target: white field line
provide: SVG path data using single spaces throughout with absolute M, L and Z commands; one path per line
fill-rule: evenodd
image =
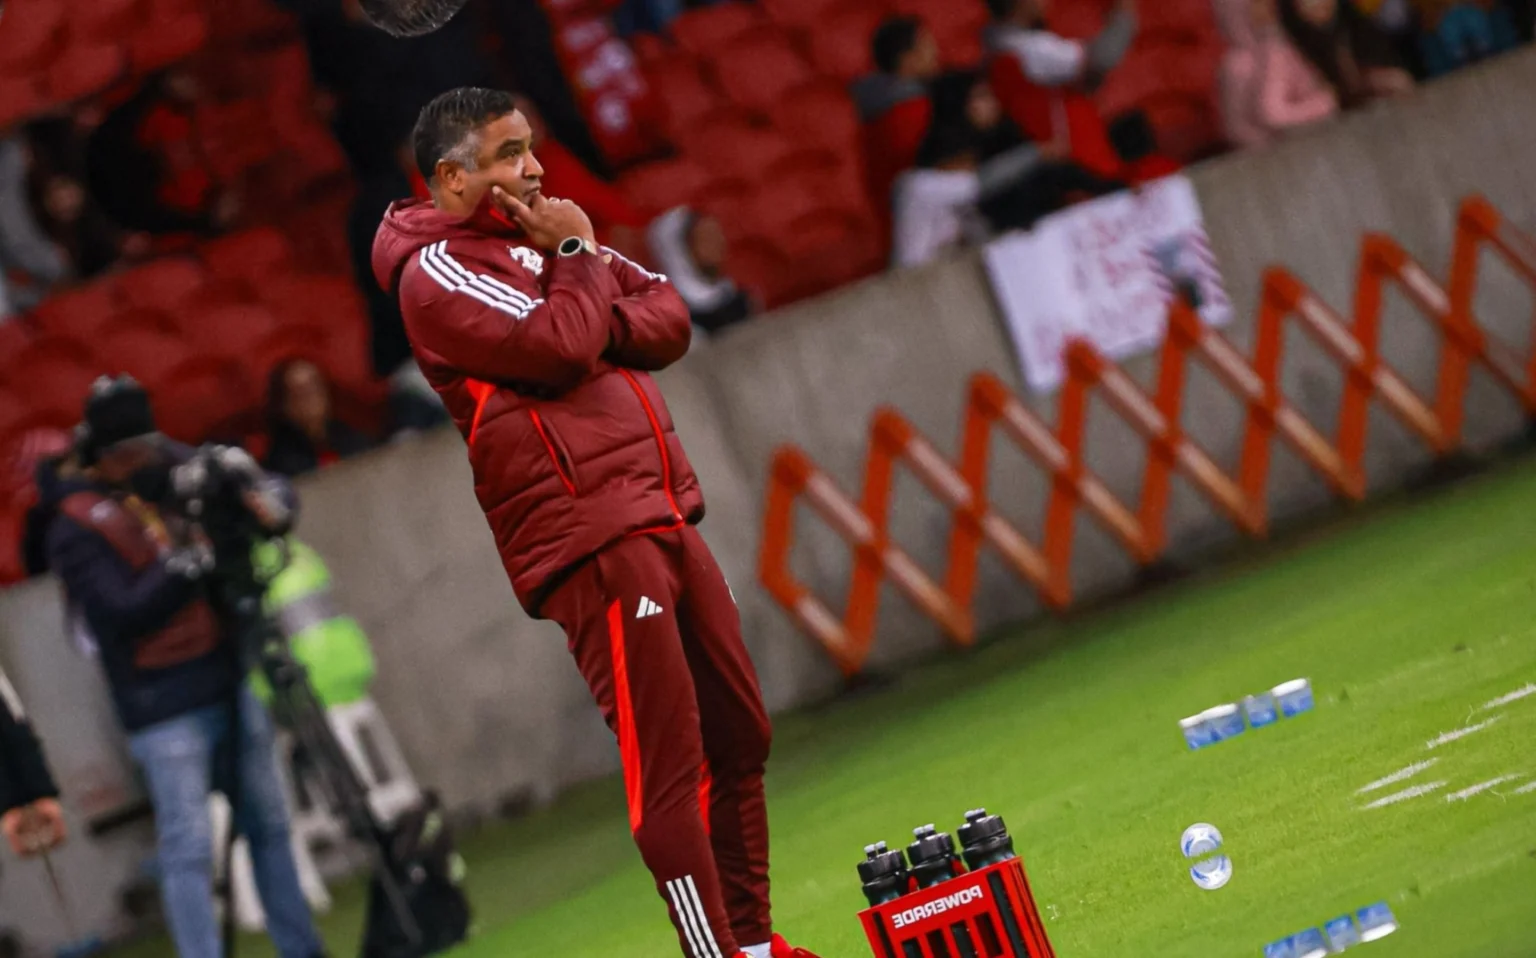
M 1444 787 L 1448 782 L 1438 781 L 1408 788 L 1383 797 L 1362 807 L 1364 809 L 1372 809 L 1384 807 L 1432 793 Z
M 1408 779 L 1433 766 L 1439 761 L 1438 757 L 1412 764 L 1398 771 L 1372 782 L 1357 790 L 1357 794 L 1366 794 Z
M 1482 730 L 1498 722 L 1503 716 L 1495 716 L 1489 719 L 1479 723 L 1441 734 L 1437 738 L 1427 741 L 1426 747 L 1432 750 L 1438 747 L 1458 740 L 1466 736 Z
M 1512 794 L 1519 795 L 1525 795 L 1536 791 L 1536 780 L 1533 781 L 1515 790 Z
M 1482 710 L 1492 710 L 1536 694 L 1536 683 L 1532 683 L 1505 695 L 1490 701 L 1481 706 Z
M 1476 795 L 1493 788 L 1505 782 L 1515 780 L 1521 776 L 1505 775 L 1469 787 L 1446 796 L 1446 802 L 1464 801 Z

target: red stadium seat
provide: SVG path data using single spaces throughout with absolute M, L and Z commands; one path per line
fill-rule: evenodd
M 769 17 L 781 25 L 813 35 L 823 29 L 829 19 L 850 8 L 864 8 L 877 17 L 881 16 L 883 4 L 866 2 L 858 0 L 759 0 Z
M 710 180 L 709 170 L 693 160 L 687 157 L 653 162 L 631 169 L 620 178 L 619 185 L 627 199 L 647 216 L 654 216 L 674 207 L 695 202 Z
M 255 45 L 250 41 L 265 41 L 293 35 L 298 27 L 295 17 L 268 0 L 219 0 L 217 7 L 218 15 L 211 18 L 213 39 L 238 47 Z
M 245 363 L 252 381 L 260 389 L 264 390 L 273 370 L 282 363 L 292 359 L 306 359 L 321 367 L 334 379 L 340 374 L 330 368 L 334 357 L 334 348 L 328 331 L 322 327 L 293 325 L 280 327 L 268 335 L 256 347 Z
M 145 18 L 148 0 L 69 0 L 64 4 L 68 9 L 68 19 L 71 35 L 105 39 L 119 39 Z
M 14 318 L 0 321 L 0 383 L 4 382 L 3 374 L 16 357 L 33 338 L 33 329 L 30 320 Z
M 209 277 L 206 269 L 197 260 L 186 257 L 167 257 L 133 269 L 118 276 L 114 283 L 118 299 L 128 307 L 172 309 L 206 283 Z
M 235 421 L 259 405 L 259 398 L 244 368 L 233 360 L 214 357 L 192 357 L 170 367 L 151 392 L 160 429 L 171 438 L 194 444 L 216 438 L 231 438 Z
M 676 49 L 667 39 L 656 34 L 646 33 L 638 33 L 630 36 L 628 41 L 636 57 L 645 69 L 652 64 L 666 60 L 676 55 Z
M 0 33 L 0 73 L 16 76 L 28 76 L 40 71 L 60 52 L 65 40 L 63 5 L 54 0 L 10 0 L 5 6 Z
M 706 58 L 725 45 L 763 27 L 768 21 L 756 3 L 726 2 L 686 11 L 669 24 L 668 31 L 682 48 L 697 57 Z
M 212 103 L 198 107 L 197 115 L 197 137 L 202 154 L 215 178 L 226 180 L 236 179 L 244 172 L 278 155 L 282 146 L 277 142 L 269 105 L 259 98 L 252 96 L 230 102 Z
M 238 280 L 257 286 L 268 277 L 286 271 L 292 267 L 294 259 L 292 244 L 280 230 L 270 227 L 259 227 L 213 239 L 201 245 L 198 253 L 214 275 L 221 278 Z
M 321 331 L 326 352 L 328 369 L 339 382 L 352 386 L 366 385 L 373 378 L 370 357 L 371 322 L 366 303 L 357 287 L 349 278 L 339 275 L 296 274 L 263 286 L 259 291 L 265 303 L 277 315 L 279 327 Z
M 705 76 L 698 61 L 686 56 L 680 56 L 674 59 L 659 62 L 646 67 L 645 75 L 665 113 L 664 128 L 671 137 L 678 138 L 727 107 L 728 103 L 723 95 Z
M 38 336 L 13 361 L 7 373 L 7 387 L 11 394 L 25 402 L 32 415 L 66 417 L 71 423 L 78 420 L 91 384 L 99 373 L 91 354 L 81 345 L 59 337 Z
M 860 123 L 854 104 L 843 88 L 831 80 L 819 80 L 794 90 L 784 97 L 770 114 L 774 127 L 794 139 L 829 150 L 850 158 L 856 157 L 860 148 Z
M 150 15 L 140 20 L 126 39 L 134 71 L 141 73 L 150 73 L 185 59 L 203 47 L 209 39 L 208 12 L 215 8 L 205 9 L 194 0 L 147 0 Z
M 47 99 L 42 92 L 39 76 L 29 73 L 20 76 L 0 75 L 0 126 L 8 126 L 26 119 L 44 110 L 47 105 Z
M 799 173 L 817 173 L 829 174 L 837 169 L 839 162 L 834 152 L 815 144 L 798 143 L 770 128 L 730 124 L 720 124 L 699 132 L 688 146 L 694 157 L 717 173 L 737 176 L 754 183 L 769 183 Z
M 115 287 L 110 281 L 100 281 L 55 294 L 40 304 L 32 315 L 39 331 L 86 341 L 109 321 L 117 309 Z
M 119 44 L 106 40 L 89 41 L 77 40 L 67 46 L 49 65 L 44 82 L 44 88 L 48 96 L 58 102 L 72 102 L 103 91 L 128 73 L 129 63 L 125 49 Z
M 873 35 L 886 14 L 878 8 L 862 5 L 855 5 L 836 10 L 807 33 L 812 63 L 820 73 L 846 84 L 874 71 L 874 65 L 871 47 Z
M 156 325 L 137 324 L 109 329 L 93 345 L 98 367 L 110 374 L 127 373 L 151 390 L 163 381 L 167 372 L 188 355 L 188 346 L 180 337 Z
M 266 307 L 254 303 L 233 303 L 192 313 L 184 311 L 177 316 L 177 325 L 182 335 L 198 354 L 203 354 L 236 358 L 250 354 L 260 342 L 278 326 L 278 321 Z
M 731 100 L 758 115 L 765 115 L 780 104 L 788 91 L 812 81 L 816 75 L 812 67 L 784 35 L 768 32 L 741 39 L 720 49 L 712 58 L 713 67 L 722 87 Z

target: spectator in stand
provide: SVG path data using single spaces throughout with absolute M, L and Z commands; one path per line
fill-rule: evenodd
M 1027 136 L 1037 142 L 1067 141 L 1075 161 L 1100 177 L 1117 178 L 1128 175 L 1125 163 L 1112 144 L 1107 126 L 1090 94 L 1122 60 L 1138 33 L 1135 0 L 1116 0 L 1108 20 L 1097 36 L 1088 41 L 1071 40 L 1047 29 L 1048 0 L 987 0 L 994 19 L 983 38 L 989 54 L 989 79 L 1007 113 Z
M 1229 46 L 1221 65 L 1220 82 L 1222 116 L 1227 139 L 1236 148 L 1261 148 L 1279 139 L 1290 129 L 1324 120 L 1338 111 L 1336 94 L 1292 44 L 1280 26 L 1274 0 L 1217 0 L 1216 13 Z
M 757 309 L 757 304 L 725 271 L 728 254 L 727 242 L 722 226 L 714 216 L 680 205 L 658 217 L 648 227 L 650 246 L 659 270 L 666 275 L 687 304 L 693 324 L 709 334 L 748 318 Z
M 31 163 L 31 151 L 24 135 L 16 134 L 0 141 L 0 321 L 13 314 L 29 310 L 45 297 L 51 288 L 66 278 L 69 265 L 62 251 L 55 246 L 34 215 L 29 199 L 28 182 Z
M 900 174 L 914 165 L 934 117 L 928 85 L 940 75 L 941 67 L 938 45 L 932 33 L 916 17 L 892 17 L 884 21 L 873 36 L 872 51 L 876 72 L 857 81 L 851 91 L 861 122 L 866 183 L 874 208 L 881 217 L 889 218 L 893 185 Z
M 373 440 L 335 417 L 330 384 L 318 366 L 304 359 L 292 359 L 278 365 L 271 374 L 268 392 L 268 449 L 262 465 L 270 472 L 291 477 L 307 473 L 368 450 L 376 445 Z
M 1351 109 L 1378 98 L 1397 95 L 1413 90 L 1414 81 L 1389 36 L 1345 0 L 1279 0 L 1281 21 L 1295 45 L 1332 86 L 1342 108 Z
M 980 74 L 961 71 L 945 75 L 932 83 L 933 123 L 919 151 L 915 167 L 898 177 L 893 196 L 893 266 L 906 267 L 928 262 L 947 249 L 985 240 L 993 231 L 1032 228 L 1040 218 L 1071 203 L 1075 198 L 1100 195 L 1123 188 L 1123 182 L 1102 179 L 1070 161 L 1065 143 L 1032 144 L 1005 114 L 990 84 Z
M 147 79 L 139 91 L 110 113 L 90 135 L 85 151 L 89 189 L 107 213 L 120 227 L 152 234 L 213 234 L 234 227 L 243 205 L 238 194 L 216 178 L 200 144 L 198 112 L 205 94 L 201 82 L 190 69 L 174 68 Z
M 115 224 L 85 187 L 87 176 L 85 135 L 97 122 L 90 110 L 81 110 L 74 118 L 39 120 L 28 126 L 27 133 L 32 159 L 27 182 L 31 213 L 64 261 L 65 273 L 62 282 L 85 280 L 101 274 L 124 257 L 137 257 L 150 251 L 150 239 L 144 234 L 128 233 Z
M 1521 42 L 1510 10 L 1492 0 L 1425 0 L 1423 7 L 1420 40 L 1425 73 L 1430 78 L 1437 77 L 1515 48 Z

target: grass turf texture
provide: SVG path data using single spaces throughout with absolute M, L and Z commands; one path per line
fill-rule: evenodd
M 1129 602 L 1067 621 L 1044 621 L 969 653 L 947 656 L 880 691 L 779 720 L 769 780 L 776 920 L 785 935 L 831 958 L 869 955 L 854 915 L 863 905 L 853 866 L 871 840 L 905 844 L 913 826 L 932 821 L 953 832 L 966 809 L 981 804 L 1005 817 L 1024 857 L 1053 943 L 1061 956 L 1259 954 L 1265 943 L 1385 898 L 1403 928 L 1364 950 L 1363 956 L 1515 956 L 1536 954 L 1536 795 L 1511 793 L 1536 777 L 1536 696 L 1481 714 L 1481 704 L 1536 680 L 1536 462 L 1527 462 L 1402 504 Z M 463 839 L 480 931 L 456 956 L 669 957 L 679 954 L 660 900 L 629 841 L 617 779 L 582 786 L 549 810 Z M 1317 710 L 1196 753 L 1186 750 L 1176 723 L 1185 715 L 1301 675 L 1313 679 Z M 1221 828 L 1235 876 L 1222 891 L 1202 892 L 1188 879 L 1177 845 L 1181 830 L 1199 820 Z M 336 955 L 355 954 L 360 895 L 347 887 L 324 924 Z M 1367 812 L 1359 806 L 1410 785 L 1446 780 L 1439 793 Z M 1357 788 L 1430 756 L 1437 765 L 1407 781 L 1358 797 Z M 1429 751 L 1428 739 L 1497 713 L 1503 717 L 1490 728 Z M 1522 777 L 1464 802 L 1447 802 L 1447 794 L 1507 773 Z M 246 954 L 271 954 L 265 942 L 250 941 Z

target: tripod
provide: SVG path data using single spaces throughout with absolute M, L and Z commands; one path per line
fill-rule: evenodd
M 296 743 L 309 755 L 317 774 L 317 782 L 331 807 L 340 813 L 349 833 L 369 851 L 377 887 L 381 890 L 396 926 L 412 948 L 421 946 L 424 937 L 399 879 L 399 869 L 392 852 L 389 831 L 376 817 L 368 801 L 368 792 L 326 718 L 326 709 L 308 681 L 304 667 L 294 657 L 284 636 L 271 622 L 264 620 L 256 627 L 259 664 L 272 689 L 274 718 L 294 735 Z

